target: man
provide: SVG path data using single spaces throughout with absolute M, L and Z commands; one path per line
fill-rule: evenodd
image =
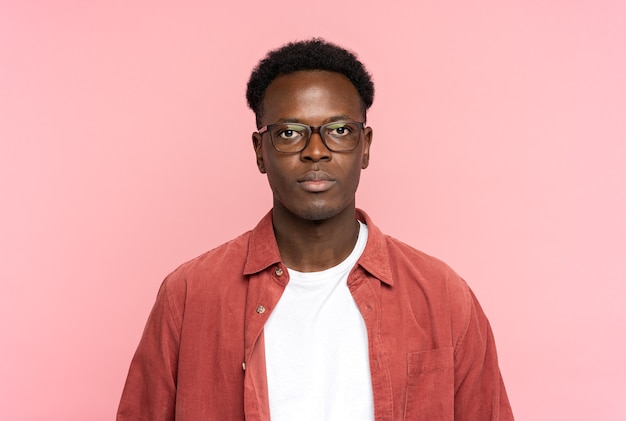
M 367 110 L 372 104 L 374 90 L 370 75 L 352 53 L 319 39 L 289 44 L 269 53 L 254 70 L 248 83 L 247 100 L 255 114 L 258 131 L 251 135 L 259 171 L 266 174 L 273 193 L 273 210 L 251 231 L 177 268 L 163 283 L 129 371 L 118 414 L 118 420 L 464 420 L 513 420 L 498 366 L 494 340 L 487 320 L 469 287 L 447 265 L 381 233 L 365 213 L 355 208 L 355 195 L 361 170 L 368 167 L 373 130 L 365 124 Z

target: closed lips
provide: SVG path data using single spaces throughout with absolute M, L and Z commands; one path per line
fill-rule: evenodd
M 307 173 L 302 177 L 298 179 L 299 182 L 314 181 L 334 181 L 334 179 L 327 174 L 328 173 L 317 171 L 312 171 Z

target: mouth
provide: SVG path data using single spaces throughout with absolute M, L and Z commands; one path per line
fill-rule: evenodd
M 297 182 L 304 190 L 309 192 L 318 193 L 323 192 L 331 188 L 336 182 L 331 176 L 324 172 L 318 171 L 310 171 L 302 177 L 297 180 Z

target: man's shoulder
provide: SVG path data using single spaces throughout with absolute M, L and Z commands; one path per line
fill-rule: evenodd
M 226 277 L 231 277 L 235 274 L 241 276 L 246 259 L 248 247 L 251 231 L 247 231 L 237 237 L 199 255 L 181 264 L 168 275 L 165 281 L 170 287 L 174 287 L 176 284 L 187 283 L 201 279 L 211 279 L 219 276 L 222 280 Z
M 470 317 L 472 296 L 469 285 L 444 261 L 425 253 L 406 243 L 390 236 L 386 236 L 388 248 L 388 253 L 393 274 L 394 286 L 397 294 L 417 300 L 417 307 L 433 305 L 439 309 L 450 309 L 455 326 L 465 326 Z
M 404 282 L 412 282 L 433 286 L 442 282 L 451 282 L 463 286 L 464 282 L 449 265 L 443 261 L 424 252 L 419 249 L 384 232 L 374 224 L 370 217 L 362 210 L 358 209 L 358 215 L 367 223 L 370 230 L 369 249 L 366 249 L 368 269 L 375 273 L 381 273 L 383 277 L 388 276 L 392 277 L 391 283 Z
M 407 288 L 411 289 L 417 288 L 423 292 L 436 294 L 445 293 L 448 297 L 452 296 L 465 301 L 469 292 L 469 288 L 467 284 L 452 267 L 442 260 L 390 235 L 384 234 L 389 264 L 391 268 L 394 285 L 402 289 Z
M 270 212 L 263 217 L 254 228 L 247 231 L 237 237 L 218 246 L 182 264 L 171 273 L 169 277 L 175 277 L 202 276 L 213 273 L 218 273 L 224 276 L 235 273 L 240 275 L 244 273 L 244 268 L 251 254 L 259 254 L 258 250 L 255 252 L 251 251 L 257 243 L 267 244 L 271 244 L 274 238 L 273 235 Z
M 182 264 L 175 271 L 192 271 L 200 269 L 218 268 L 223 269 L 229 266 L 234 266 L 236 261 L 245 261 L 247 255 L 249 239 L 251 235 L 251 231 L 247 231 L 242 234 L 218 246 L 213 248 Z
M 389 254 L 391 258 L 397 261 L 406 261 L 416 268 L 425 271 L 438 273 L 447 275 L 456 274 L 452 268 L 444 261 L 425 252 L 401 240 L 389 235 L 385 235 L 389 250 Z

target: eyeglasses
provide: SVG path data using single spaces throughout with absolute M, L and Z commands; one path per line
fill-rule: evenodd
M 346 152 L 355 149 L 359 142 L 364 125 L 362 122 L 342 121 L 337 122 L 333 122 L 320 126 L 314 127 L 298 123 L 278 123 L 265 126 L 259 129 L 258 133 L 262 135 L 266 132 L 269 132 L 271 141 L 275 149 L 280 152 L 289 153 L 298 153 L 304 150 L 307 146 L 313 133 L 318 133 L 320 136 L 324 145 L 331 151 L 336 152 Z

